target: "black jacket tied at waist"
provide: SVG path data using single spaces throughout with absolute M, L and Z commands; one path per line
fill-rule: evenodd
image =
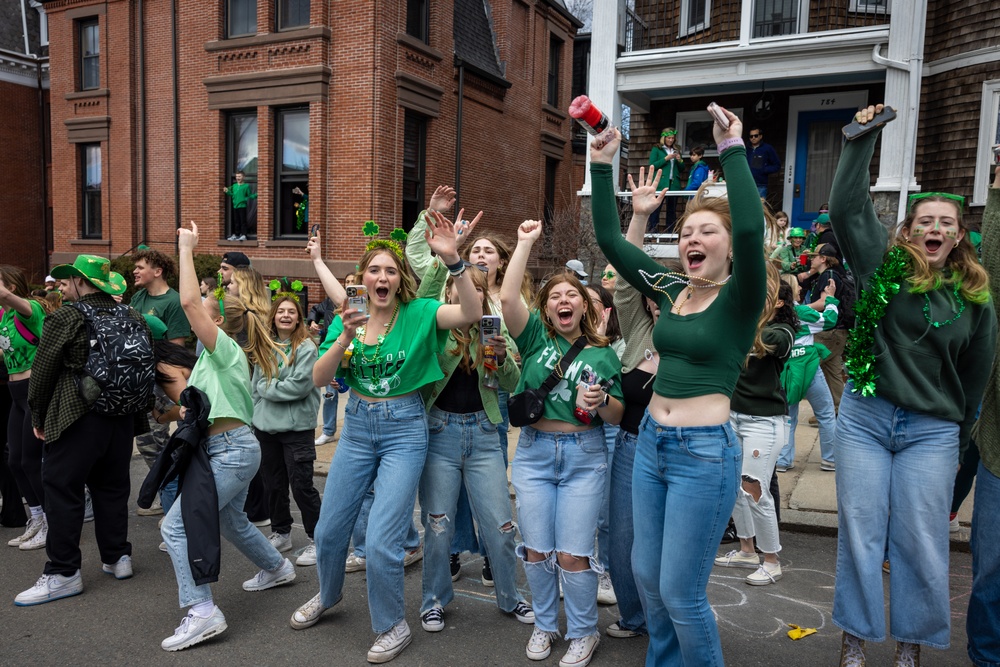
M 157 492 L 177 477 L 183 523 L 187 537 L 187 555 L 195 584 L 201 585 L 217 581 L 220 569 L 221 555 L 218 496 L 206 443 L 209 426 L 210 403 L 205 393 L 195 387 L 189 386 L 181 393 L 180 402 L 186 409 L 185 415 L 143 482 L 137 502 L 140 508 L 150 508 Z

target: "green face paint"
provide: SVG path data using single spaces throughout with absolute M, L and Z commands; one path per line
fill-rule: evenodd
M 958 239 L 958 231 L 954 229 L 944 229 L 944 234 L 947 238 L 954 239 Z

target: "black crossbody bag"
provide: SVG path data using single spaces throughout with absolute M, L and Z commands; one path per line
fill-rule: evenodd
M 549 392 L 554 388 L 577 355 L 587 344 L 586 336 L 580 336 L 574 343 L 539 388 L 527 388 L 520 393 L 511 395 L 508 400 L 508 412 L 510 424 L 516 427 L 528 426 L 537 422 L 542 416 L 544 409 L 544 402 Z

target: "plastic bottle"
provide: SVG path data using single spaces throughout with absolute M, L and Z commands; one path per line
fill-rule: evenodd
M 570 105 L 568 111 L 570 116 L 577 120 L 589 133 L 596 136 L 600 134 L 611 127 L 611 120 L 585 95 L 580 95 L 573 100 Z
M 493 345 L 483 345 L 483 357 L 484 373 L 482 383 L 484 388 L 491 389 L 499 389 L 499 381 L 497 373 L 499 368 L 496 353 Z

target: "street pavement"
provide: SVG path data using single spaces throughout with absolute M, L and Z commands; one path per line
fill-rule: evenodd
M 177 606 L 177 591 L 169 556 L 158 551 L 157 517 L 136 517 L 134 499 L 147 468 L 137 455 L 132 460 L 133 497 L 129 523 L 136 577 L 122 582 L 102 573 L 92 523 L 85 524 L 82 538 L 84 594 L 31 608 L 15 608 L 12 597 L 33 584 L 45 563 L 45 551 L 22 552 L 2 545 L 20 531 L 0 527 L 0 665 L 272 665 L 364 665 L 367 650 L 373 640 L 366 602 L 365 573 L 347 574 L 343 601 L 310 630 L 296 631 L 287 626 L 291 613 L 319 590 L 315 566 L 297 568 L 297 579 L 290 585 L 257 593 L 245 593 L 240 585 L 256 573 L 254 566 L 224 540 L 221 578 L 213 587 L 216 601 L 225 614 L 230 628 L 220 637 L 173 655 L 159 649 L 159 642 L 172 633 L 184 614 Z M 783 579 L 774 586 L 751 587 L 741 580 L 750 571 L 714 567 L 707 591 L 718 620 L 725 659 L 729 666 L 830 665 L 838 660 L 840 632 L 831 622 L 836 543 L 831 536 L 785 530 L 782 534 Z M 446 608 L 446 631 L 432 634 L 421 630 L 418 616 L 421 584 L 420 564 L 408 568 L 405 578 L 406 615 L 414 641 L 392 665 L 447 667 L 451 666 L 530 665 L 523 648 L 532 628 L 498 612 L 491 591 L 479 583 L 481 560 L 464 554 L 461 580 L 456 585 L 456 600 Z M 965 650 L 965 616 L 971 582 L 971 561 L 968 553 L 951 553 L 952 649 L 925 652 L 925 664 L 949 666 L 968 665 Z M 646 639 L 613 639 L 603 636 L 592 665 L 643 665 Z M 892 641 L 869 647 L 869 665 L 891 665 Z M 818 629 L 816 634 L 794 642 L 786 636 L 787 623 Z M 617 620 L 616 607 L 600 607 L 599 626 L 602 630 Z M 567 646 L 560 640 L 549 659 L 537 664 L 554 667 Z M 296 552 L 308 543 L 299 523 L 292 532 Z M 322 491 L 325 478 L 317 476 L 316 485 Z M 531 599 L 521 573 L 522 592 Z

